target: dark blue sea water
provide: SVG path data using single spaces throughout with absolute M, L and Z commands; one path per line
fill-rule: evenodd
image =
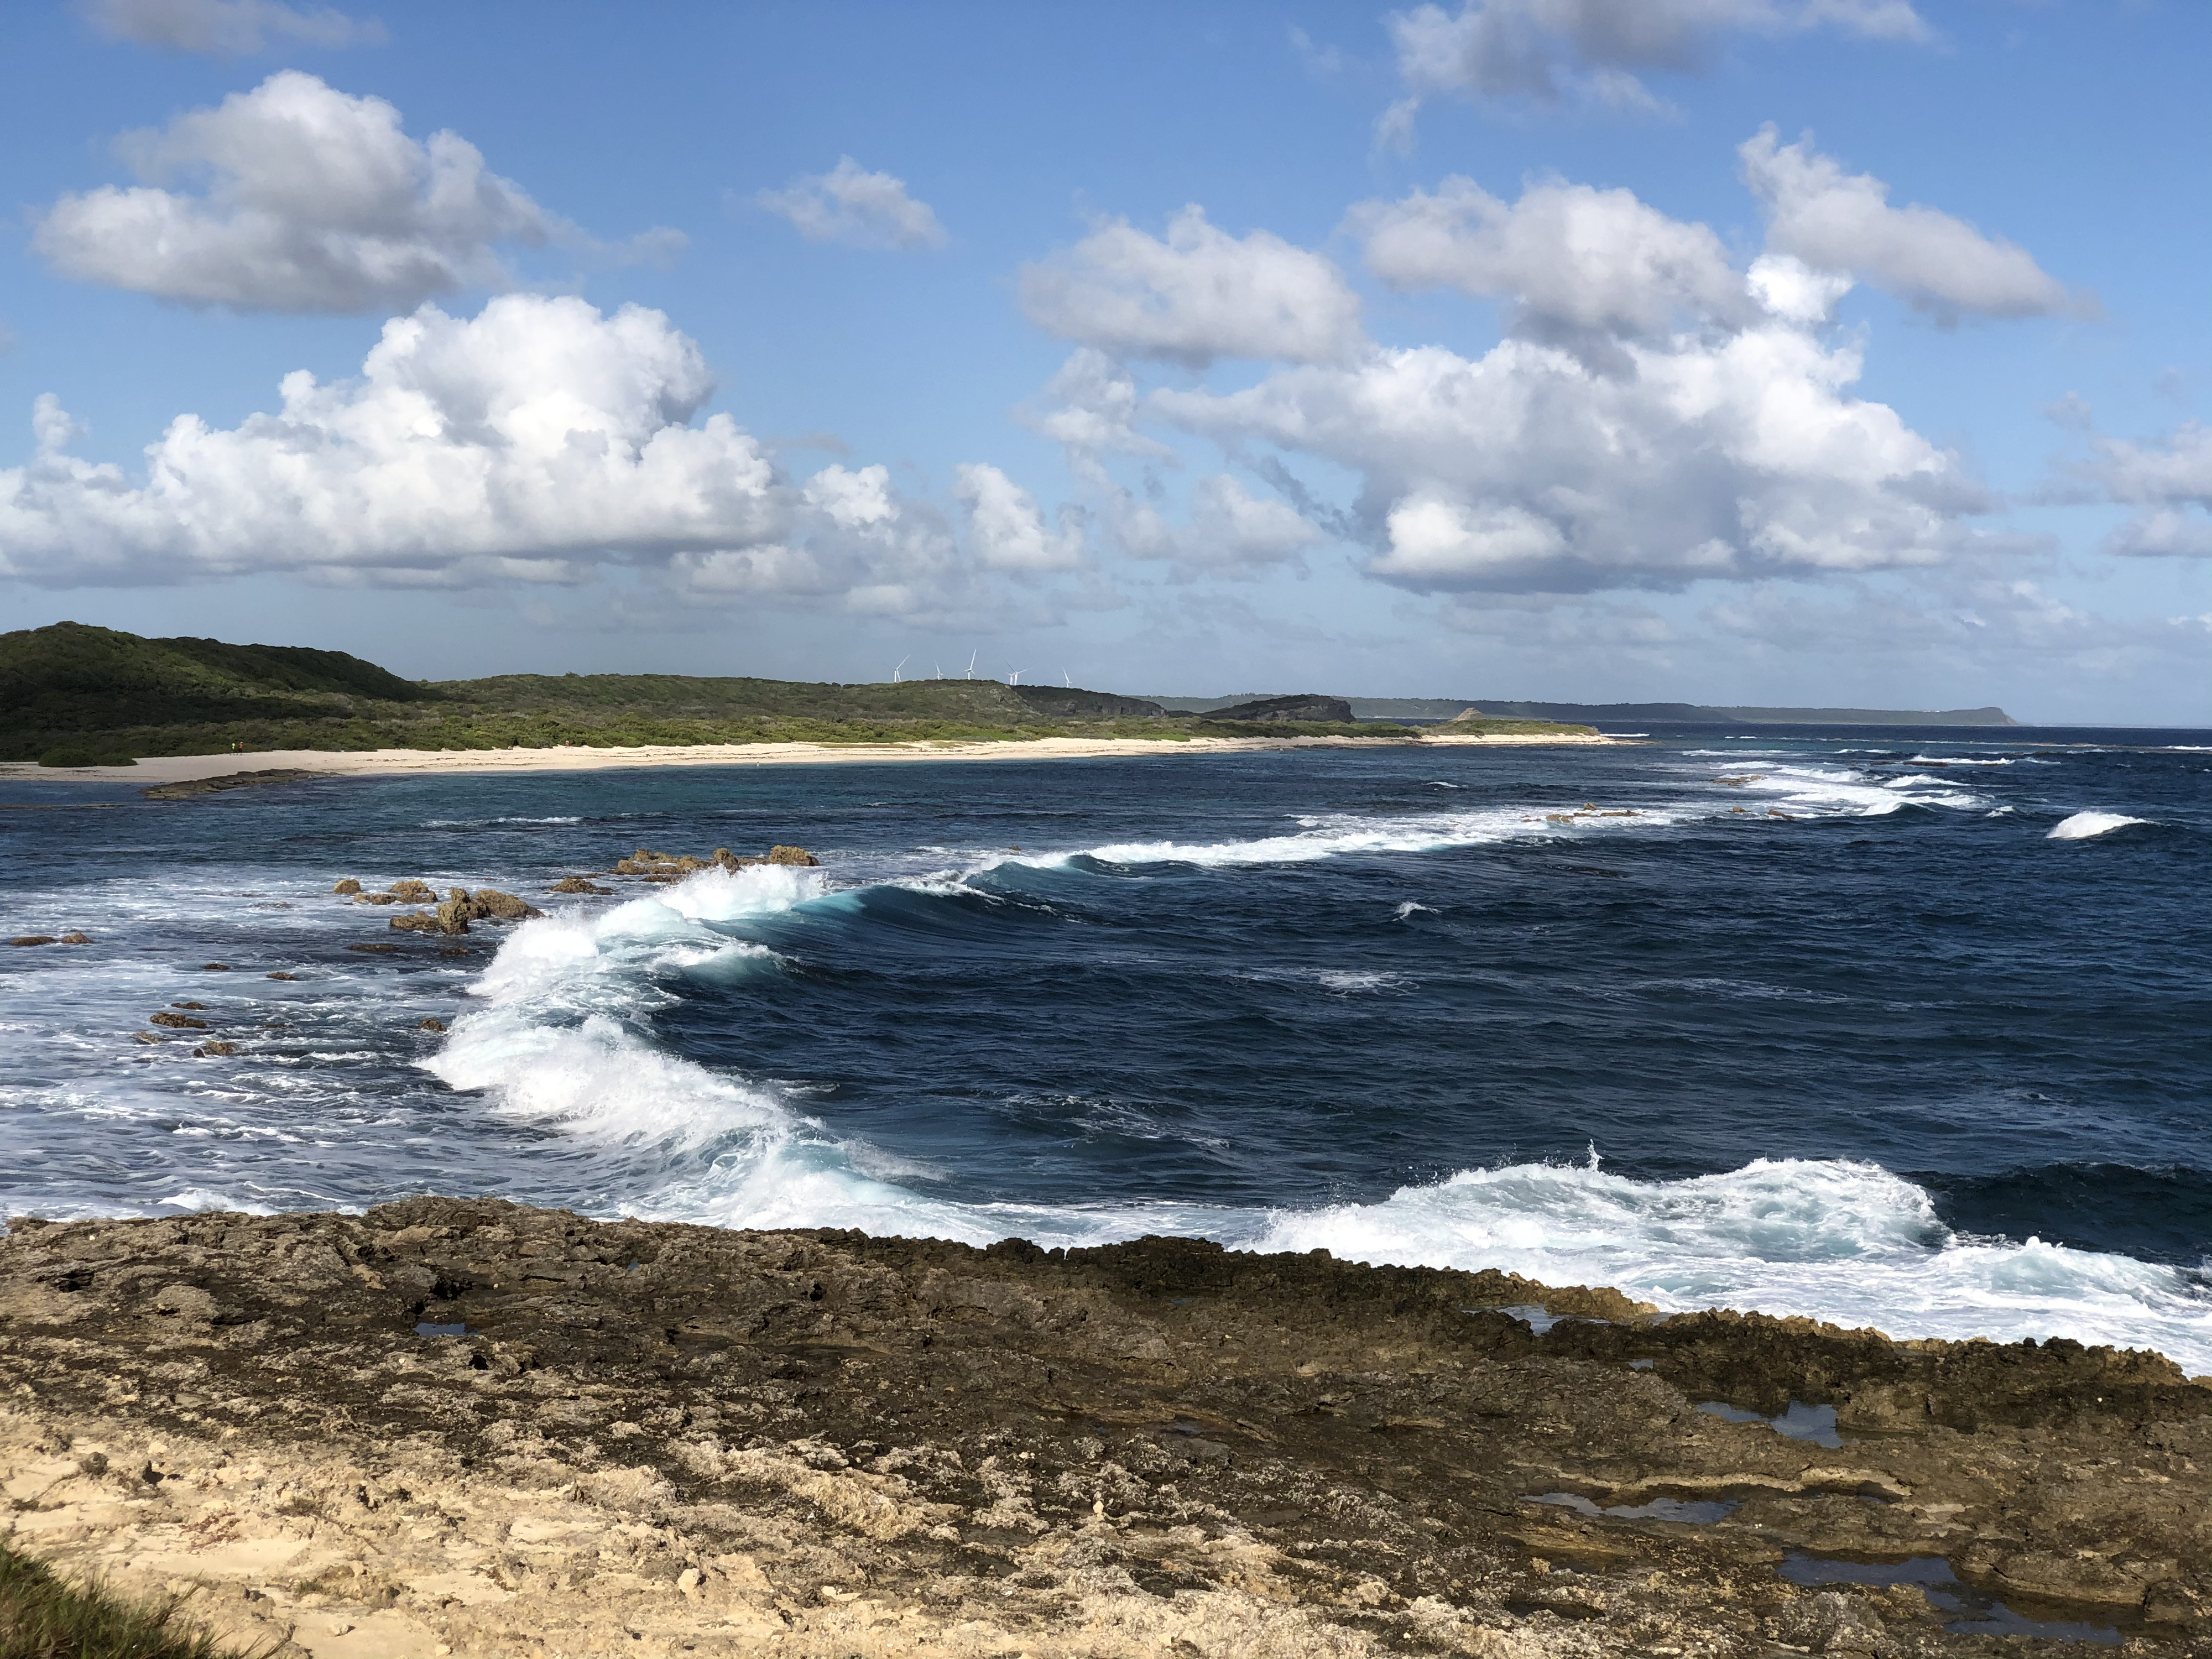
M 1670 728 L 1620 749 L 1388 748 L 1089 760 L 697 769 L 333 781 L 157 805 L 127 789 L 10 777 L 0 800 L 114 807 L 0 814 L 1 934 L 83 928 L 96 944 L 0 951 L 0 1208 L 51 1216 L 367 1204 L 410 1192 L 486 1192 L 605 1214 L 1077 1243 L 1163 1230 L 1375 1260 L 1502 1266 L 1553 1282 L 1615 1283 L 1668 1306 L 1749 1305 L 1917 1334 L 2069 1335 L 2158 1348 L 2212 1370 L 2212 734 Z M 343 876 L 509 889 L 551 912 L 517 928 L 477 927 L 459 957 L 328 893 Z M 547 897 L 554 877 L 606 868 L 633 848 L 757 851 L 777 841 L 811 847 L 823 868 L 717 872 L 601 900 Z M 186 1000 L 238 1055 L 134 1042 L 151 1012 Z

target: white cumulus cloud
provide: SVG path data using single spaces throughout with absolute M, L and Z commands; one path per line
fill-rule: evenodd
M 988 464 L 963 464 L 956 468 L 955 496 L 965 506 L 976 551 L 987 567 L 1006 570 L 1063 570 L 1075 568 L 1084 562 L 1081 525 L 1071 509 L 1062 507 L 1058 527 L 1048 526 L 1034 497 L 997 467 Z
M 2101 487 L 2107 500 L 2147 509 L 2115 532 L 2106 544 L 2110 550 L 2128 556 L 2212 558 L 2212 428 L 2198 422 L 2186 422 L 2159 443 L 2145 446 L 2106 437 L 2095 440 L 2096 459 L 2080 471 Z
M 1987 236 L 1963 220 L 1925 205 L 1892 207 L 1886 183 L 1868 174 L 1847 174 L 1836 161 L 1813 149 L 1809 137 L 1783 147 L 1771 124 L 1740 147 L 1745 179 L 1769 214 L 1768 246 L 1817 270 L 1851 272 L 1939 315 L 2033 316 L 2057 313 L 2074 306 L 2072 295 L 2018 245 Z
M 1356 471 L 1364 482 L 1357 514 L 1377 544 L 1370 574 L 1419 591 L 1574 592 L 1883 568 L 1939 562 L 1960 538 L 1955 515 L 1983 503 L 1954 459 L 1912 431 L 1889 407 L 1850 397 L 1859 356 L 1778 319 L 1723 336 L 1680 335 L 1663 343 L 1620 341 L 1625 368 L 1595 369 L 1577 353 L 1511 338 L 1475 360 L 1436 346 L 1376 353 L 1353 368 L 1288 368 L 1239 393 L 1158 391 L 1152 404 L 1165 417 L 1235 444 L 1263 441 Z
M 475 319 L 455 319 L 432 307 L 387 323 L 355 380 L 325 384 L 304 370 L 284 377 L 280 407 L 225 429 L 183 414 L 147 449 L 144 481 L 68 453 L 74 428 L 54 398 L 40 398 L 34 422 L 40 449 L 27 466 L 0 471 L 0 571 L 41 585 L 158 582 L 260 571 L 305 572 L 362 580 L 447 585 L 541 574 L 565 579 L 601 560 L 659 560 L 676 551 L 768 542 L 784 532 L 791 510 L 758 444 L 722 414 L 690 427 L 714 381 L 696 345 L 659 313 L 631 306 L 607 317 L 579 299 L 509 295 L 491 301 Z
M 37 221 L 33 246 L 61 274 L 195 305 L 294 313 L 398 310 L 467 285 L 507 286 L 500 246 L 589 240 L 511 181 L 490 172 L 473 144 L 447 131 L 418 142 L 404 132 L 399 111 L 382 99 L 344 94 L 311 75 L 287 70 L 213 107 L 190 111 L 161 131 L 128 134 L 118 145 L 143 182 L 64 195 Z M 654 232 L 660 245 L 681 239 Z
M 1909 0 L 1464 0 L 1456 14 L 1427 3 L 1385 18 L 1407 95 L 1382 118 L 1382 136 L 1401 144 L 1410 141 L 1413 118 L 1424 100 L 1444 94 L 1481 103 L 1586 101 L 1637 112 L 1662 107 L 1640 76 L 1655 70 L 1681 74 L 1700 70 L 1731 34 L 1774 35 L 1828 27 L 1865 38 L 1924 40 L 1930 32 Z
M 1452 176 L 1431 193 L 1417 190 L 1401 202 L 1366 204 L 1354 210 L 1347 222 L 1364 240 L 1366 264 L 1382 280 L 1397 289 L 1449 288 L 1512 301 L 1514 331 L 1545 337 L 1596 332 L 1644 337 L 1664 336 L 1686 319 L 1749 321 L 1758 307 L 1718 238 L 1708 228 L 1673 219 L 1622 189 L 1602 191 L 1557 180 L 1532 185 L 1510 206 L 1465 177 Z
M 1022 270 L 1020 299 L 1031 320 L 1057 336 L 1089 344 L 1117 356 L 1164 358 L 1198 366 L 1222 357 L 1319 362 L 1341 359 L 1360 343 L 1359 302 L 1340 270 L 1325 257 L 1258 229 L 1239 239 L 1209 223 L 1203 209 L 1193 204 L 1174 216 L 1164 240 L 1120 222 L 1102 225 L 1070 250 Z
M 851 156 L 844 156 L 828 173 L 796 177 L 784 191 L 759 192 L 757 204 L 787 219 L 808 240 L 835 240 L 878 248 L 908 249 L 943 246 L 948 239 L 932 207 L 911 197 L 904 181 L 890 173 L 865 171 Z
M 385 32 L 374 21 L 357 21 L 330 7 L 299 8 L 274 0 L 80 0 L 78 9 L 105 38 L 173 51 L 228 56 L 252 55 L 278 43 L 329 48 L 381 41 Z

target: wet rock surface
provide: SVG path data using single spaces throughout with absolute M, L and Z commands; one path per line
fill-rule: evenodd
M 166 800 L 193 799 L 245 788 L 330 778 L 331 774 L 296 769 L 269 769 L 161 784 L 141 789 L 141 796 L 146 799 Z
M 490 1200 L 412 1200 L 353 1217 L 317 1214 L 17 1225 L 0 1247 L 0 1466 L 16 1547 L 140 1585 L 196 1584 L 191 1606 L 228 1628 L 319 1654 L 1115 1655 L 2021 1654 L 2022 1636 L 1951 1632 L 1920 1583 L 1831 1581 L 1806 1559 L 1933 1560 L 2016 1615 L 2150 1654 L 2212 1648 L 2212 1391 L 2156 1357 L 2068 1345 L 1902 1344 L 1804 1322 L 1715 1313 L 1659 1320 L 1611 1291 L 1550 1289 L 1504 1274 L 1376 1268 L 1162 1238 L 1081 1251 L 588 1220 Z M 1831 1406 L 1838 1447 L 1699 1410 L 1714 1402 L 1791 1423 Z

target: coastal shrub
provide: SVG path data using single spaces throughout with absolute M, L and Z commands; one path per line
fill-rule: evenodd
M 40 766 L 58 768 L 134 764 L 136 757 L 117 746 L 82 743 L 64 743 L 47 749 L 39 755 L 38 763 Z
M 177 1604 L 139 1606 L 97 1586 L 76 1586 L 62 1581 L 46 1566 L 0 1545 L 0 1654 L 9 1659 L 243 1659 L 179 1613 Z

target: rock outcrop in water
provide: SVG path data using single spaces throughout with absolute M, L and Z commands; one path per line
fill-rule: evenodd
M 2008 1638 L 1955 1634 L 1917 1586 L 1801 1584 L 1806 1557 L 1936 1558 L 2018 1614 L 2118 1634 L 2142 1653 L 2202 1652 L 2212 1636 L 2212 1390 L 2156 1357 L 2049 1344 L 1900 1343 L 1802 1321 L 1710 1313 L 1658 1322 L 1614 1291 L 1550 1289 L 1502 1273 L 1365 1267 L 1311 1255 L 1242 1255 L 1177 1238 L 1073 1251 L 590 1220 L 488 1200 L 413 1200 L 356 1215 L 210 1216 L 17 1227 L 0 1246 L 0 1466 L 14 1547 L 137 1587 L 194 1586 L 189 1606 L 234 1632 L 293 1641 L 284 1654 L 957 1656 L 1297 1656 L 1990 1655 L 2019 1651 Z M 1819 1443 L 1707 1413 L 1711 1401 L 1766 1416 L 1795 1402 L 1833 1408 Z
M 643 877 L 650 881 L 672 881 L 714 866 L 732 871 L 761 865 L 817 867 L 820 860 L 805 848 L 780 845 L 772 847 L 763 858 L 736 856 L 728 848 L 718 848 L 707 858 L 670 854 L 641 848 L 615 865 L 612 874 Z

